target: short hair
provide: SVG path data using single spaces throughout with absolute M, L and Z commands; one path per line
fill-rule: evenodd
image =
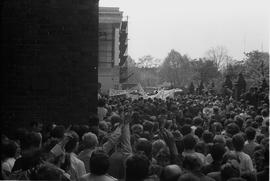
M 65 146 L 65 148 L 66 152 L 70 153 L 71 152 L 76 148 L 78 141 L 79 143 L 79 138 L 78 134 L 74 131 L 70 131 L 71 138 L 69 140 Z
M 64 175 L 62 171 L 57 167 L 54 165 L 49 163 L 45 163 L 38 166 L 37 167 L 34 172 L 31 172 L 30 176 L 29 174 L 30 180 L 67 180 Z
M 205 143 L 212 143 L 213 141 L 213 139 L 214 135 L 210 132 L 206 130 L 206 131 L 203 132 L 202 137 Z
M 90 164 L 90 172 L 96 175 L 103 175 L 107 173 L 110 165 L 109 163 L 109 159 L 108 155 L 104 152 L 100 150 L 97 150 L 92 153 L 89 164 Z
M 221 166 L 221 179 L 223 180 L 227 180 L 234 177 L 238 177 L 240 176 L 240 172 L 239 168 L 237 168 L 230 163 L 227 163 Z
M 212 155 L 213 160 L 220 161 L 218 160 L 222 160 L 224 153 L 225 155 L 226 150 L 224 146 L 224 145 L 219 144 L 215 144 L 211 147 L 210 151 L 211 157 Z
M 52 129 L 51 134 L 52 137 L 59 138 L 59 139 L 64 137 L 65 129 L 66 128 L 62 125 L 58 125 L 60 126 L 56 126 Z
M 200 178 L 193 174 L 188 172 L 189 173 L 186 173 L 179 177 L 178 181 L 200 181 Z
M 30 132 L 26 134 L 24 139 L 22 140 L 21 145 L 22 149 L 27 149 L 31 147 L 39 147 L 42 141 L 42 138 L 40 134 L 35 132 Z
M 140 154 L 136 154 L 129 157 L 128 158 L 126 162 L 126 180 L 132 179 L 141 180 L 145 179 L 148 175 L 150 163 L 148 159 L 145 155 Z
M 202 162 L 198 156 L 196 155 L 186 155 L 188 156 L 184 156 L 183 161 L 183 168 L 190 171 L 196 171 L 200 170 L 202 166 Z
M 31 127 L 37 126 L 39 126 L 37 125 L 41 123 L 37 121 L 31 121 L 30 124 Z
M 139 152 L 143 152 L 148 158 L 150 161 L 152 158 L 152 146 L 151 142 L 146 139 L 139 139 L 136 145 L 135 146 L 136 151 Z
M 252 127 L 247 127 L 245 130 L 245 132 L 247 140 L 251 140 L 255 139 L 256 134 L 256 130 Z
M 196 139 L 190 134 L 189 134 L 185 136 L 184 135 L 183 142 L 184 149 L 194 149 L 196 144 Z
M 230 135 L 234 135 L 238 133 L 239 133 L 240 130 L 237 124 L 233 123 L 229 123 L 231 124 L 228 124 L 226 128 L 226 132 L 230 134 Z
M 197 126 L 202 124 L 203 122 L 202 118 L 201 118 L 197 116 L 198 117 L 194 117 L 193 120 L 193 124 Z
M 98 100 L 98 106 L 100 107 L 104 107 L 106 103 L 105 99 L 102 98 Z
M 85 133 L 82 137 L 82 142 L 86 148 L 90 148 L 94 147 L 98 145 L 98 139 L 96 135 L 94 133 L 88 132 L 89 133 Z
M 183 127 L 181 128 L 181 132 L 184 136 L 192 132 L 191 126 L 187 124 L 183 125 Z
M 235 135 L 234 135 L 232 139 L 233 147 L 234 147 L 236 151 L 242 151 L 243 147 L 244 147 L 244 143 L 245 141 L 242 135 L 243 134 L 237 134 Z
M 267 117 L 269 115 L 269 111 L 267 109 L 263 109 L 261 112 L 261 113 L 263 117 Z
M 198 126 L 195 131 L 195 133 L 194 131 L 195 135 L 199 137 L 200 138 L 201 138 L 204 131 L 203 127 L 199 126 Z
M 18 145 L 14 142 L 16 141 L 9 140 L 6 142 L 2 143 L 2 153 L 6 158 L 10 158 L 15 157 L 18 147 Z

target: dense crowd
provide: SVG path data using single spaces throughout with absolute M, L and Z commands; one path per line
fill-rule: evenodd
M 1 179 L 26 180 L 60 180 L 93 181 L 112 181 L 116 180 L 137 181 L 189 181 L 210 180 L 223 181 L 227 180 L 234 181 L 264 181 L 269 180 L 269 110 L 268 89 L 260 90 L 252 87 L 248 93 L 242 95 L 241 99 L 237 101 L 230 97 L 207 94 L 203 95 L 188 94 L 164 100 L 158 99 L 141 99 L 133 100 L 121 97 L 111 97 L 101 96 L 98 105 L 98 114 L 90 116 L 88 125 L 77 125 L 75 121 L 73 125 L 68 126 L 52 124 L 44 125 L 38 122 L 32 122 L 28 129 L 24 128 L 17 129 L 14 135 L 8 137 L 2 134 L 1 141 Z

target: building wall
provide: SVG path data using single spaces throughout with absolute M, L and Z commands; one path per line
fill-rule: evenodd
M 120 87 L 119 80 L 119 30 L 122 18 L 122 12 L 119 11 L 119 8 L 105 7 L 100 7 L 99 10 L 99 53 L 98 76 L 98 80 L 101 84 L 101 91 L 107 94 L 110 88 L 117 89 Z
M 79 1 L 61 0 L 44 1 L 38 0 L 10 0 L 1 2 L 1 25 L 2 31 L 1 35 L 2 41 L 1 66 L 1 118 L 6 122 L 1 124 L 6 132 L 11 128 L 28 125 L 30 121 L 36 120 L 43 121 L 45 124 L 51 121 L 64 124 L 86 122 L 91 112 L 96 112 L 97 102 L 97 85 L 98 47 L 98 0 L 83 0 Z

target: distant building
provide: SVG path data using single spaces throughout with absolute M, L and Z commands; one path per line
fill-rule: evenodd
M 122 21 L 123 16 L 123 12 L 119 11 L 119 8 L 111 7 L 100 7 L 99 10 L 99 51 L 98 74 L 98 80 L 101 84 L 101 92 L 108 93 L 110 88 L 117 89 L 121 89 L 121 85 L 123 78 L 121 77 L 125 76 L 125 68 L 123 72 L 123 67 L 128 65 L 126 65 L 127 36 L 126 30 L 127 28 L 127 21 L 123 22 Z M 120 76 L 120 69 L 121 71 L 122 76 Z M 123 43 L 126 45 L 125 47 Z

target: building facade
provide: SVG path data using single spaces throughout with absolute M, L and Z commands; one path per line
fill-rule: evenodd
M 123 55 L 121 47 L 121 36 L 122 26 L 123 12 L 119 11 L 119 8 L 111 7 L 100 7 L 99 10 L 99 48 L 98 53 L 99 51 L 98 74 L 98 80 L 101 85 L 101 92 L 108 93 L 109 89 L 121 89 L 120 78 L 121 80 L 120 70 L 123 65 L 123 61 L 121 58 Z

